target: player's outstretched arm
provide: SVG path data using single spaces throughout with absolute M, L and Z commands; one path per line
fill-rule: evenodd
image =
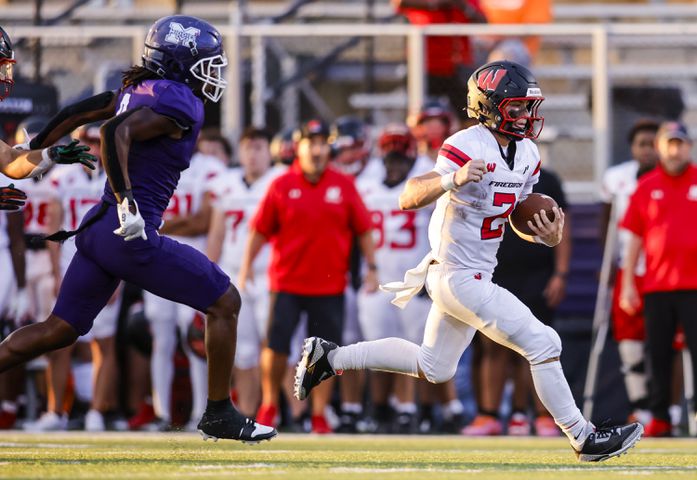
M 468 183 L 481 181 L 486 171 L 486 166 L 483 160 L 472 160 L 457 170 L 441 176 L 438 172 L 434 171 L 409 179 L 399 199 L 399 205 L 402 210 L 410 210 L 422 208 L 436 201 L 441 195 L 447 191 L 458 188 Z
M 173 119 L 157 113 L 147 107 L 135 108 L 114 117 L 103 125 L 100 130 L 101 136 L 101 155 L 103 165 L 113 192 L 119 204 L 118 208 L 120 227 L 113 233 L 124 237 L 127 242 L 139 237 L 146 239 L 144 220 L 139 213 L 136 201 L 133 196 L 131 184 L 128 172 L 128 159 L 131 143 L 135 141 L 146 141 L 163 135 L 176 137 L 182 135 L 182 129 Z
M 211 219 L 207 237 L 206 250 L 206 254 L 211 261 L 217 263 L 220 259 L 222 253 L 222 249 L 225 236 L 225 213 L 223 210 L 216 208 L 212 208 Z
M 85 124 L 104 120 L 111 117 L 115 114 L 117 97 L 116 93 L 111 91 L 107 91 L 88 98 L 67 106 L 60 110 L 46 125 L 29 143 L 28 148 L 33 150 L 47 147 L 55 143 L 78 127 Z
M 635 273 L 639 258 L 642 246 L 642 238 L 627 229 L 629 236 L 624 252 L 624 259 L 622 267 L 623 271 L 622 280 L 619 303 L 620 308 L 631 315 L 637 314 L 641 307 L 641 302 L 639 294 L 636 287 Z

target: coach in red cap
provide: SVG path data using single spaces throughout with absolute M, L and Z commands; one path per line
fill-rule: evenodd
M 378 289 L 369 214 L 354 186 L 353 179 L 329 167 L 330 147 L 327 141 L 329 132 L 324 122 L 311 120 L 298 132 L 297 158 L 288 171 L 272 182 L 251 223 L 251 230 L 240 273 L 239 287 L 243 289 L 252 271 L 251 264 L 264 242 L 271 241 L 272 249 L 269 276 L 271 304 L 267 343 L 261 354 L 262 382 L 262 403 L 257 416 L 275 425 L 281 383 L 285 374 L 291 339 L 303 312 L 307 315 L 307 336 L 322 336 L 340 344 L 343 324 L 345 289 L 352 243 L 356 236 L 367 266 L 363 286 L 370 291 Z M 313 393 L 312 416 L 313 431 L 317 433 L 332 432 L 324 417 L 324 409 L 330 399 L 333 383 Z
M 659 166 L 642 177 L 633 196 L 621 226 L 632 233 L 626 251 L 620 303 L 620 307 L 632 315 L 640 306 L 639 296 L 634 283 L 634 273 L 640 250 L 644 250 L 646 258 L 646 273 L 644 277 L 646 340 L 649 375 L 649 403 L 654 418 L 646 428 L 646 436 L 669 436 L 672 430 L 668 412 L 673 353 L 672 343 L 678 323 L 683 327 L 687 344 L 692 356 L 693 364 L 697 365 L 697 228 L 694 220 L 697 216 L 697 168 L 691 161 L 692 141 L 685 125 L 679 122 L 666 122 L 661 125 L 656 136 L 656 146 L 659 156 Z M 693 378 L 697 385 L 697 368 Z

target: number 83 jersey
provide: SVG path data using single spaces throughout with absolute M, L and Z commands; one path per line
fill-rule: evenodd
M 362 199 L 370 213 L 373 230 L 373 236 L 375 244 L 375 260 L 378 268 L 379 282 L 386 282 L 400 279 L 405 271 L 417 264 L 426 254 L 429 250 L 427 230 L 431 209 L 412 210 L 404 211 L 399 209 L 399 195 L 403 191 L 405 182 L 390 188 L 378 180 L 371 179 L 358 182 L 357 187 Z
M 486 165 L 486 171 L 481 182 L 472 182 L 445 193 L 438 199 L 429 226 L 429 238 L 434 258 L 440 262 L 461 266 L 491 275 L 496 265 L 496 255 L 509 216 L 518 202 L 527 197 L 538 180 L 541 163 L 537 147 L 530 139 L 524 139 L 516 143 L 515 159 L 512 170 L 502 155 L 507 151 L 501 148 L 492 132 L 483 125 L 477 125 L 456 133 L 446 140 L 440 150 L 434 170 L 441 175 L 456 171 L 472 159 L 482 159 Z

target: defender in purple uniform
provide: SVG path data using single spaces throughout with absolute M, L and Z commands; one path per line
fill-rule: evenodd
M 63 232 L 48 238 L 60 240 L 77 233 L 77 251 L 66 273 L 54 310 L 46 321 L 17 330 L 0 344 L 0 372 L 45 352 L 69 345 L 92 327 L 93 320 L 113 293 L 120 279 L 133 283 L 159 296 L 188 305 L 207 314 L 205 341 L 208 361 L 209 397 L 207 408 L 198 427 L 204 438 L 225 438 L 254 442 L 273 438 L 277 433 L 275 429 L 261 425 L 243 416 L 232 406 L 229 396 L 229 384 L 236 343 L 237 318 L 240 307 L 240 296 L 226 275 L 199 251 L 157 234 L 163 214 L 177 185 L 181 171 L 187 169 L 203 119 L 203 99 L 219 100 L 225 87 L 221 74 L 226 62 L 219 32 L 207 22 L 188 16 L 171 16 L 157 20 L 146 37 L 142 67 L 134 67 L 124 74 L 123 86 L 117 94 L 107 92 L 72 106 L 58 114 L 32 142 L 32 148 L 49 142 L 86 121 L 113 117 L 102 126 L 102 159 L 108 178 L 101 204 L 90 211 L 76 232 Z

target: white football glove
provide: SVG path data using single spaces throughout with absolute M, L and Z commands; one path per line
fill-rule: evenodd
M 29 145 L 31 139 L 25 127 L 24 129 L 23 127 L 24 137 L 27 140 L 23 143 L 14 145 L 12 148 L 16 150 L 23 151 L 27 151 L 31 150 L 31 149 Z
M 16 326 L 20 326 L 26 321 L 29 316 L 30 310 L 30 301 L 29 294 L 26 288 L 19 288 L 9 303 L 6 314 L 8 318 L 13 319 Z
M 144 220 L 140 214 L 137 203 L 134 199 L 133 202 L 136 209 L 136 213 L 131 213 L 128 199 L 124 198 L 121 204 L 117 204 L 117 210 L 120 226 L 112 233 L 124 237 L 124 241 L 130 241 L 139 237 L 147 241 L 147 236 L 145 230 L 145 224 Z

